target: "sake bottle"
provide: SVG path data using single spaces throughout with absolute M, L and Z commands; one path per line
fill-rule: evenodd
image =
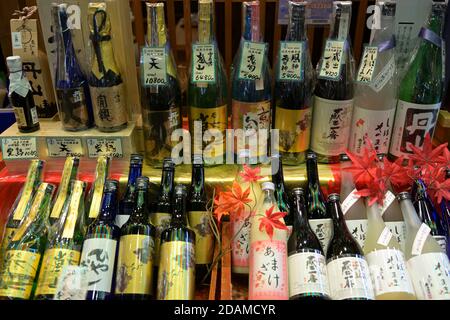
M 412 151 L 409 147 L 409 143 L 419 148 L 423 146 L 425 135 L 428 133 L 433 136 L 443 96 L 443 75 L 442 32 L 445 16 L 447 6 L 445 2 L 433 1 L 431 13 L 426 27 L 422 28 L 419 34 L 420 44 L 414 52 L 408 68 L 400 84 L 399 93 L 399 97 L 389 153 L 391 157 L 395 158 L 410 155 Z
M 324 53 L 318 65 L 318 80 L 315 89 L 314 107 L 313 116 L 311 140 L 311 150 L 317 153 L 319 162 L 328 163 L 335 163 L 339 162 L 339 155 L 344 153 L 348 143 L 350 132 L 354 93 L 353 83 L 354 77 L 354 62 L 350 45 L 349 30 L 351 19 L 351 15 L 352 1 L 333 1 L 333 14 L 334 20 L 329 38 L 325 44 Z
M 96 219 L 100 211 L 101 207 L 101 203 L 103 195 L 104 189 L 105 184 L 108 177 L 111 158 L 108 156 L 100 156 L 97 160 L 94 179 L 93 184 L 89 192 L 86 208 L 87 215 L 88 213 L 87 226 L 89 226 Z
M 351 235 L 346 225 L 340 204 L 340 198 L 338 194 L 330 194 L 328 198 L 327 209 L 332 217 L 333 221 L 333 236 L 330 242 L 327 252 L 327 268 L 330 290 L 330 295 L 333 300 L 374 300 L 374 293 L 368 265 L 361 248 Z
M 292 205 L 291 209 L 293 218 L 293 230 L 288 242 L 288 263 L 289 285 L 289 294 L 290 300 L 329 299 L 329 290 L 325 256 L 321 244 L 308 223 L 308 219 L 306 211 L 304 195 L 304 190 L 300 188 L 295 188 L 292 192 Z
M 120 239 L 116 277 L 115 295 L 118 299 L 125 300 L 150 300 L 153 296 L 152 290 L 154 278 L 157 276 L 153 274 L 153 253 L 155 241 L 155 228 L 149 221 L 149 212 L 148 195 L 149 179 L 146 177 L 139 177 L 136 181 L 136 204 L 130 217 L 126 223 L 122 226 Z
M 406 300 L 415 299 L 415 295 L 411 280 L 406 266 L 405 257 L 398 242 L 390 230 L 385 224 L 381 216 L 377 202 L 370 206 L 368 205 L 366 200 L 368 223 L 367 236 L 363 251 L 368 263 L 372 280 L 375 296 L 377 300 Z
M 177 73 L 177 69 L 166 30 L 164 10 L 164 3 L 150 3 L 146 3 L 148 21 L 147 30 L 146 47 L 142 48 L 141 61 L 141 99 L 146 159 L 150 165 L 161 166 L 164 158 L 171 156 L 172 147 L 175 145 L 171 140 L 172 133 L 176 130 L 181 128 L 182 124 L 181 117 L 181 91 Z
M 251 218 L 250 244 L 249 265 L 249 300 L 287 300 L 289 297 L 289 289 L 287 267 L 287 240 L 288 232 L 275 199 L 274 193 L 275 187 L 272 182 L 266 182 L 262 184 L 262 192 L 256 212 Z M 276 221 L 277 226 L 273 227 L 273 221 Z
M 449 287 L 450 285 L 450 266 L 449 259 L 437 242 L 430 234 L 430 228 L 425 224 L 421 222 L 412 203 L 410 194 L 407 192 L 403 192 L 396 195 L 399 201 L 406 225 L 406 235 L 405 256 L 407 263 L 407 267 L 411 277 L 417 298 L 420 300 L 450 300 L 450 295 Z
M 214 18 L 215 14 L 213 0 L 199 0 L 198 5 L 198 42 L 192 45 L 192 62 L 191 64 L 188 91 L 189 121 L 190 132 L 193 137 L 193 154 L 198 155 L 203 155 L 205 164 L 223 164 L 226 150 L 225 139 L 226 141 L 226 130 L 228 126 L 227 103 L 227 80 L 222 57 L 220 54 L 215 36 L 214 25 Z
M 186 199 L 187 193 L 186 188 L 182 185 L 177 185 L 174 192 L 173 205 L 173 217 L 168 228 L 161 233 L 161 256 L 158 277 L 158 281 L 157 296 L 158 300 L 193 300 L 195 292 L 195 243 L 196 237 L 195 232 L 188 228 L 186 209 Z
M 272 182 L 275 186 L 275 190 L 274 194 L 277 201 L 277 204 L 281 212 L 286 212 L 287 214 L 284 219 L 285 223 L 291 231 L 293 224 L 293 217 L 291 213 L 290 206 L 289 196 L 285 186 L 283 171 L 283 164 L 282 157 L 278 154 L 273 155 L 271 160 L 272 178 Z
M 305 161 L 305 154 L 309 147 L 311 130 L 312 114 L 312 97 L 314 82 L 314 73 L 309 53 L 308 40 L 306 34 L 306 21 L 305 19 L 307 4 L 306 2 L 299 2 L 289 1 L 289 23 L 285 41 L 280 43 L 280 49 L 277 64 L 274 96 L 275 100 L 274 121 L 274 129 L 279 129 L 280 143 L 280 151 L 284 163 L 290 165 L 297 165 Z
M 116 259 L 120 234 L 120 228 L 115 225 L 114 221 L 118 208 L 118 181 L 114 180 L 106 180 L 100 213 L 94 222 L 88 228 L 85 239 L 83 243 L 83 249 L 81 255 L 80 266 L 87 268 L 87 272 L 86 276 L 88 281 L 87 293 L 86 300 L 109 300 L 113 298 L 115 285 Z
M 365 47 L 359 68 L 356 75 L 355 102 L 349 144 L 349 150 L 354 153 L 361 155 L 362 149 L 365 145 L 365 139 L 369 139 L 377 153 L 385 156 L 388 152 L 395 114 L 397 99 L 397 86 L 395 56 L 395 37 L 394 35 L 396 2 L 387 1 L 381 4 L 381 14 L 380 29 L 371 30 L 374 34 L 373 38 L 370 44 Z

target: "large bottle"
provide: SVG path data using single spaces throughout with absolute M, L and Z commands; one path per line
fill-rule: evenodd
M 164 3 L 146 3 L 148 24 L 147 35 L 147 43 L 142 52 L 141 59 L 141 98 L 146 158 L 149 163 L 160 166 L 165 158 L 171 156 L 171 152 L 174 145 L 171 140 L 171 136 L 174 131 L 181 128 L 181 91 L 177 75 L 177 71 L 175 62 L 167 35 L 165 23 L 164 7 Z
M 188 228 L 186 209 L 186 198 L 187 194 L 186 189 L 183 185 L 177 185 L 174 192 L 173 205 L 173 217 L 168 228 L 164 230 L 161 236 L 161 257 L 158 276 L 157 296 L 158 300 L 193 300 L 195 292 L 195 232 Z
M 432 11 L 426 27 L 421 29 L 419 34 L 420 44 L 414 53 L 411 62 L 405 75 L 400 84 L 399 93 L 399 98 L 390 148 L 389 151 L 390 156 L 395 158 L 403 155 L 405 156 L 413 152 L 409 147 L 409 143 L 420 148 L 424 142 L 424 138 L 427 133 L 433 135 L 437 120 L 443 96 L 443 75 L 442 32 L 447 5 L 443 2 L 434 1 L 432 7 Z
M 391 135 L 394 121 L 397 98 L 397 89 L 395 55 L 395 39 L 394 35 L 396 2 L 387 1 L 382 4 L 381 24 L 379 29 L 374 30 L 374 36 L 369 46 L 366 46 L 362 57 L 360 66 L 356 77 L 355 100 L 349 145 L 350 151 L 359 155 L 362 155 L 362 149 L 365 145 L 365 138 L 370 139 L 377 153 L 384 155 L 388 153 Z
M 240 149 L 250 149 L 252 157 L 261 157 L 267 154 L 267 139 L 268 131 L 271 126 L 271 77 L 266 44 L 262 42 L 263 38 L 260 29 L 260 6 L 259 1 L 253 1 L 249 2 L 243 2 L 243 32 L 241 42 L 231 70 L 232 76 L 232 129 L 242 129 L 242 136 L 235 132 L 235 153 L 237 156 Z M 262 130 L 267 130 L 266 136 Z
M 278 154 L 273 155 L 271 160 L 272 178 L 272 182 L 275 186 L 275 192 L 274 192 L 277 204 L 281 212 L 286 212 L 287 214 L 284 219 L 285 223 L 291 231 L 292 229 L 294 216 L 291 214 L 289 196 L 286 189 L 284 181 L 283 168 L 283 162 L 281 156 Z
M 326 255 L 329 243 L 331 239 L 333 230 L 333 224 L 332 217 L 327 209 L 324 196 L 320 186 L 320 182 L 318 174 L 317 155 L 312 152 L 308 152 L 306 157 L 307 173 L 306 203 L 308 216 L 311 227 L 318 238 Z
M 249 300 L 287 300 L 289 297 L 289 291 L 287 263 L 287 249 L 288 229 L 285 224 L 275 199 L 274 193 L 275 187 L 272 182 L 266 182 L 261 185 L 263 191 L 260 197 L 259 203 L 255 213 L 251 218 L 250 244 L 249 265 Z
M 406 225 L 406 235 L 405 256 L 407 263 L 407 267 L 411 277 L 417 298 L 421 300 L 450 300 L 450 266 L 449 259 L 437 242 L 430 234 L 430 228 L 425 224 L 421 222 L 416 212 L 412 203 L 410 194 L 406 192 L 402 192 L 396 196 L 399 201 Z
M 289 1 L 289 23 L 285 41 L 280 43 L 280 49 L 276 71 L 275 92 L 274 129 L 279 129 L 280 143 L 280 152 L 283 158 L 284 164 L 296 165 L 305 161 L 305 152 L 309 149 L 312 117 L 312 97 L 314 82 L 314 73 L 309 52 L 308 40 L 306 36 L 306 29 L 305 18 L 307 3 Z
M 121 74 L 115 61 L 113 45 L 111 39 L 111 23 L 106 6 L 106 2 L 88 3 L 88 19 L 90 31 L 90 38 L 92 45 L 91 72 L 89 78 L 89 84 L 93 106 L 93 110 L 95 123 L 98 129 L 103 132 L 115 132 L 124 129 L 127 125 L 127 111 L 125 89 Z
M 189 225 L 194 231 L 196 235 L 195 250 L 196 272 L 196 278 L 198 282 L 204 280 L 204 278 L 207 274 L 214 257 L 214 242 L 215 238 L 211 227 L 213 216 L 207 209 L 208 201 L 206 191 L 203 161 L 201 156 L 194 156 L 192 171 L 191 186 L 189 195 L 188 210 Z
M 100 214 L 97 218 L 88 228 L 81 255 L 80 266 L 87 268 L 87 272 L 86 276 L 88 281 L 87 294 L 86 300 L 111 300 L 114 294 L 116 265 L 116 257 L 118 249 L 118 243 L 120 235 L 120 229 L 115 225 L 114 221 L 118 208 L 118 181 L 114 180 L 107 180 L 105 184 L 104 192 Z
M 11 102 L 19 131 L 23 133 L 29 133 L 34 132 L 40 129 L 40 127 L 37 110 L 34 100 L 31 86 L 28 80 L 22 70 L 22 61 L 20 56 L 9 56 L 6 60 L 10 75 L 9 76 L 9 91 L 8 96 Z
M 104 189 L 105 184 L 109 174 L 109 168 L 111 160 L 110 156 L 101 156 L 97 158 L 97 163 L 95 171 L 95 177 L 87 199 L 86 211 L 88 216 L 87 223 L 87 227 L 96 219 L 99 214 L 101 207 L 101 203 L 103 195 Z
M 119 204 L 119 210 L 115 220 L 116 225 L 120 228 L 127 222 L 129 218 L 135 207 L 136 199 L 136 182 L 138 178 L 142 176 L 143 157 L 138 154 L 132 154 L 130 158 L 130 162 L 128 178 L 126 190 Z
M 330 194 L 328 198 L 327 209 L 333 220 L 333 236 L 328 247 L 327 258 L 327 268 L 330 290 L 330 295 L 333 300 L 370 300 L 374 299 L 374 294 L 368 265 L 361 248 L 353 238 L 348 229 L 345 222 L 340 204 L 340 198 L 338 194 Z
M 339 162 L 339 155 L 344 153 L 347 147 L 349 139 L 353 108 L 354 86 L 353 82 L 354 78 L 354 62 L 351 49 L 349 33 L 349 28 L 351 20 L 351 15 L 352 1 L 333 1 L 333 11 L 334 21 L 329 39 L 326 41 L 324 53 L 318 65 L 318 81 L 315 88 L 315 97 L 312 126 L 311 149 L 318 154 L 318 158 L 320 162 L 331 163 Z
M 139 177 L 136 182 L 136 204 L 129 219 L 120 230 L 121 232 L 117 268 L 115 294 L 118 299 L 129 300 L 150 300 L 153 296 L 152 292 L 154 278 L 153 269 L 153 254 L 155 239 L 155 227 L 149 223 L 149 212 L 148 195 L 149 179 L 146 177 Z
M 42 254 L 44 253 L 47 236 L 47 227 L 46 223 L 50 210 L 51 199 L 55 188 L 53 185 L 46 183 L 41 183 L 35 194 L 30 208 L 30 212 L 17 229 L 9 244 L 4 258 L 0 263 L 0 299 L 30 299 L 37 276 Z
M 408 272 L 406 266 L 405 257 L 398 242 L 390 230 L 385 224 L 381 216 L 377 202 L 370 207 L 366 202 L 368 223 L 367 236 L 363 250 L 369 266 L 371 276 L 375 294 L 376 300 L 406 300 L 415 299 L 414 289 Z
M 326 266 L 326 259 L 321 245 L 317 237 L 314 233 L 309 224 L 305 206 L 304 190 L 300 188 L 295 188 L 292 192 L 292 205 L 291 210 L 294 221 L 293 230 L 288 242 L 288 263 L 289 285 L 289 296 L 291 300 L 310 299 L 329 299 L 329 290 Z
M 46 248 L 39 275 L 35 297 L 36 299 L 53 300 L 57 290 L 58 281 L 62 273 L 63 269 L 67 266 L 78 266 L 85 233 L 84 214 L 84 192 L 86 185 L 83 181 L 74 180 L 71 186 L 71 194 L 65 205 L 62 213 L 58 221 L 54 224 L 50 230 Z
M 222 58 L 215 38 L 214 23 L 214 18 L 215 14 L 213 0 L 199 0 L 198 5 L 198 43 L 192 45 L 192 62 L 191 66 L 188 90 L 189 120 L 190 131 L 193 136 L 193 149 L 195 155 L 202 154 L 206 164 L 223 164 L 226 150 L 225 142 L 226 138 L 226 130 L 228 126 L 227 103 L 227 80 Z
M 85 130 L 91 127 L 93 123 L 93 116 L 90 96 L 88 83 L 82 71 L 74 50 L 71 31 L 68 24 L 67 4 L 53 4 L 52 11 L 53 24 L 57 48 L 56 49 L 56 57 L 55 86 L 61 123 L 64 129 L 70 131 L 78 131 Z

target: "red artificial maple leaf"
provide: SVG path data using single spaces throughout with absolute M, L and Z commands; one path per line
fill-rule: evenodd
M 260 167 L 257 167 L 253 169 L 247 165 L 245 163 L 243 166 L 244 171 L 239 173 L 239 174 L 242 178 L 244 182 L 256 182 L 261 179 L 263 178 L 263 177 L 259 175 L 261 170 Z
M 368 205 L 371 206 L 376 202 L 381 205 L 383 205 L 384 198 L 387 191 L 387 187 L 385 182 L 382 176 L 382 171 L 379 167 L 376 174 L 377 178 L 365 188 L 357 191 L 355 194 L 361 197 L 366 197 L 370 199 Z
M 242 215 L 246 204 L 253 200 L 247 197 L 250 195 L 250 186 L 243 192 L 241 186 L 234 180 L 232 187 L 228 191 L 219 193 L 218 198 L 215 202 L 216 208 L 215 213 L 219 222 L 222 216 L 223 215 L 232 213 L 238 216 Z
M 265 231 L 269 236 L 269 237 L 271 241 L 273 236 L 274 230 L 274 228 L 288 231 L 288 227 L 279 220 L 287 215 L 287 212 L 277 212 L 273 213 L 274 207 L 273 205 L 272 207 L 265 211 L 265 216 L 260 218 L 259 221 L 260 221 L 259 230 L 261 231 L 265 230 Z
M 428 132 L 425 137 L 424 142 L 422 148 L 419 148 L 410 143 L 409 142 L 409 146 L 413 152 L 413 154 L 409 155 L 409 158 L 413 160 L 414 164 L 419 166 L 428 165 L 434 167 L 439 163 L 438 159 L 443 152 L 447 147 L 448 143 L 442 144 L 433 149 L 433 144 L 432 146 L 431 138 Z
M 385 156 L 383 159 L 383 169 L 381 172 L 381 176 L 384 180 L 386 185 L 390 185 L 389 184 L 397 190 L 403 190 L 411 185 L 413 181 L 410 177 L 408 167 L 403 166 L 404 156 L 398 158 L 395 162 L 390 162 Z
M 340 193 L 340 184 L 336 179 L 332 179 L 328 181 L 327 188 L 322 188 L 322 190 L 324 193 L 325 197 L 333 193 Z
M 439 165 L 445 168 L 450 168 L 450 152 L 448 148 L 444 148 L 443 152 L 441 156 L 437 158 L 437 161 Z
M 352 166 L 346 168 L 353 176 L 355 185 L 360 188 L 364 188 L 370 185 L 374 180 L 377 167 L 377 154 L 372 150 L 370 150 L 371 144 L 369 140 L 366 140 L 369 142 L 369 146 L 363 148 L 363 152 L 362 157 L 354 154 L 348 150 L 345 151 L 352 162 Z
M 439 204 L 441 203 L 443 199 L 450 200 L 450 179 L 446 179 L 445 181 L 441 182 L 440 182 L 436 180 L 433 184 L 430 191 L 432 191 L 433 198 L 436 199 L 437 203 Z

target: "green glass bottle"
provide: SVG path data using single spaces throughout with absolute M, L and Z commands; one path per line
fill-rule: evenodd
M 202 155 L 206 164 L 220 164 L 224 163 L 226 132 L 228 122 L 227 107 L 227 80 L 222 58 L 215 38 L 214 25 L 214 9 L 213 0 L 199 0 L 198 9 L 199 22 L 198 29 L 199 41 L 192 46 L 192 59 L 189 84 L 188 89 L 189 123 L 191 135 L 194 135 L 192 148 L 194 155 Z M 205 135 L 206 130 L 211 130 Z

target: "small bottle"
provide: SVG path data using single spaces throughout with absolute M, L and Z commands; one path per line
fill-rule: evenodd
M 202 281 L 207 274 L 212 262 L 213 263 L 215 238 L 211 226 L 213 217 L 206 207 L 208 203 L 205 185 L 205 175 L 204 171 L 203 160 L 201 156 L 194 156 L 192 168 L 191 188 L 190 190 L 188 206 L 188 215 L 190 228 L 195 231 L 196 237 L 195 247 L 196 275 L 197 282 Z
M 109 156 L 101 156 L 97 158 L 97 163 L 95 171 L 95 176 L 93 184 L 89 192 L 86 208 L 86 211 L 88 215 L 87 222 L 86 226 L 89 226 L 96 219 L 100 212 L 101 206 L 102 196 L 103 198 L 104 187 L 109 174 L 109 170 L 111 159 Z
M 0 261 L 0 299 L 30 299 L 38 273 L 39 264 L 45 249 L 45 242 L 47 235 L 47 228 L 46 221 L 49 215 L 51 200 L 55 186 L 47 183 L 41 183 L 35 194 L 30 208 L 30 212 L 17 229 L 8 246 L 4 260 Z
M 249 300 L 287 300 L 289 297 L 289 291 L 287 261 L 287 249 L 288 229 L 284 223 L 283 219 L 275 199 L 274 193 L 275 187 L 272 182 L 266 182 L 261 185 L 263 191 L 257 208 L 255 213 L 251 218 L 250 244 L 249 265 Z M 274 223 L 278 224 L 274 228 Z
M 425 224 L 421 222 L 411 200 L 411 195 L 407 192 L 402 192 L 397 195 L 398 202 L 399 201 L 406 225 L 406 234 L 405 255 L 408 270 L 411 276 L 416 295 L 419 300 L 450 300 L 450 266 L 449 259 L 437 242 L 430 234 L 430 228 Z
M 122 226 L 120 239 L 116 277 L 115 295 L 118 299 L 125 300 L 149 300 L 153 298 L 152 290 L 154 277 L 153 270 L 153 254 L 156 229 L 149 221 L 148 190 L 150 180 L 146 177 L 139 177 L 136 181 L 136 205 L 128 221 Z
M 326 256 L 329 243 L 331 239 L 333 230 L 333 224 L 332 217 L 326 208 L 326 205 L 323 193 L 320 186 L 320 182 L 318 174 L 317 157 L 314 152 L 308 152 L 306 157 L 307 173 L 306 203 L 308 216 L 311 227 L 321 243 L 323 250 Z
M 193 300 L 195 292 L 195 232 L 188 228 L 186 212 L 186 198 L 187 194 L 185 186 L 181 185 L 177 185 L 174 192 L 173 207 L 173 217 L 168 228 L 164 230 L 161 236 L 161 255 L 158 278 L 157 296 L 158 300 Z
M 368 265 L 361 248 L 353 238 L 348 229 L 345 222 L 340 204 L 340 198 L 338 194 L 330 194 L 328 198 L 327 209 L 333 220 L 333 236 L 329 245 L 327 253 L 327 269 L 330 288 L 330 295 L 333 300 L 372 300 L 375 298 Z
M 35 294 L 35 299 L 40 300 L 53 300 L 57 290 L 57 285 L 64 268 L 67 266 L 79 266 L 81 251 L 85 234 L 84 213 L 84 199 L 86 183 L 76 180 L 71 183 L 71 193 L 58 220 L 50 230 L 47 241 L 46 248 L 42 262 L 37 283 L 37 288 Z
M 115 282 L 116 257 L 118 249 L 118 243 L 120 235 L 120 229 L 113 223 L 118 209 L 118 181 L 114 180 L 106 180 L 100 214 L 96 219 L 88 228 L 81 255 L 80 266 L 87 268 L 87 276 L 88 284 L 86 300 L 109 300 L 113 298 Z
M 6 59 L 8 68 L 10 73 L 9 78 L 10 83 L 9 86 L 9 92 L 8 96 L 11 102 L 19 131 L 23 133 L 29 133 L 34 132 L 40 129 L 40 127 L 37 110 L 34 100 L 31 86 L 22 69 L 22 61 L 20 56 L 11 56 Z
M 293 218 L 293 230 L 288 242 L 288 263 L 289 285 L 289 294 L 290 300 L 329 299 L 330 294 L 329 290 L 325 256 L 321 245 L 317 237 L 314 233 L 309 224 L 305 206 L 304 190 L 300 188 L 295 188 L 292 192 L 292 203 L 291 210 Z
M 128 178 L 126 190 L 124 195 L 119 204 L 119 210 L 115 220 L 116 225 L 120 228 L 127 222 L 130 216 L 134 209 L 136 200 L 136 187 L 135 187 L 137 179 L 142 176 L 143 157 L 138 154 L 132 154 L 130 158 L 130 162 Z

